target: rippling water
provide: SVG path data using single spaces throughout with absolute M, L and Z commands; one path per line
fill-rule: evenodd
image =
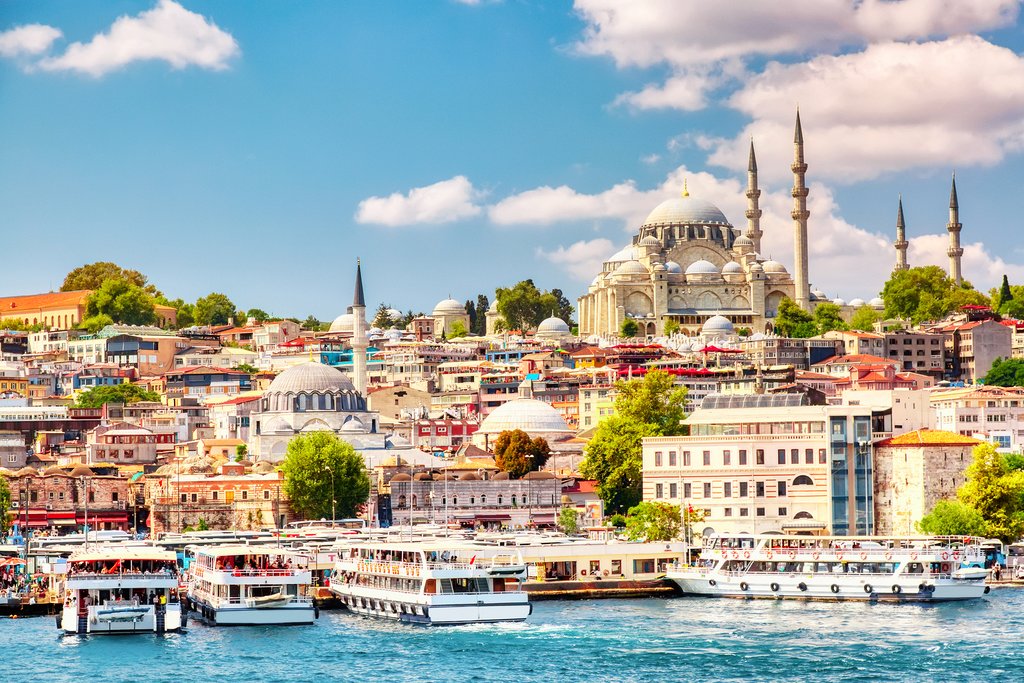
M 190 619 L 188 633 L 159 636 L 58 636 L 53 618 L 0 619 L 0 681 L 147 683 L 301 681 L 673 681 L 747 681 L 807 679 L 817 681 L 928 680 L 1016 680 L 1024 671 L 1024 589 L 999 589 L 980 601 L 927 606 L 822 603 L 691 598 L 536 603 L 532 618 L 523 624 L 428 628 L 382 622 L 339 612 L 324 612 L 315 626 L 278 628 L 210 628 Z

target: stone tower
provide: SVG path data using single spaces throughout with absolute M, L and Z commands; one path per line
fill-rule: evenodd
M 906 238 L 904 214 L 902 204 L 902 198 L 900 194 L 898 205 L 898 211 L 896 225 L 896 240 L 894 244 L 896 251 L 896 261 L 894 271 L 904 271 L 909 268 L 907 260 L 907 252 L 908 242 Z
M 351 341 L 353 364 L 353 383 L 357 391 L 365 397 L 367 389 L 367 363 L 366 352 L 368 347 L 367 332 L 367 325 L 365 315 L 365 303 L 361 273 L 361 263 L 357 258 L 357 270 L 355 284 L 354 298 L 352 307 L 353 323 L 353 334 Z
M 761 239 L 763 232 L 760 227 L 760 219 L 763 211 L 759 209 L 759 199 L 761 192 L 758 187 L 756 158 L 754 148 L 753 140 L 751 139 L 748 163 L 748 187 L 746 192 L 747 202 L 747 209 L 745 213 L 748 223 L 746 235 L 753 243 L 755 252 L 761 253 Z
M 798 306 L 805 311 L 810 311 L 810 300 L 808 267 L 808 242 L 807 221 L 809 214 L 807 207 L 808 188 L 805 183 L 807 165 L 804 160 L 804 146 L 800 116 L 797 109 L 794 141 L 795 155 L 791 169 L 794 175 L 794 185 L 792 191 L 794 203 L 791 215 L 794 222 L 794 266 L 795 300 Z
M 960 234 L 962 227 L 959 217 L 958 201 L 954 173 L 952 181 L 949 209 L 949 220 L 947 227 L 949 234 L 949 246 L 947 254 L 949 258 L 949 276 L 958 286 L 962 284 L 961 258 L 963 253 L 963 249 L 960 244 Z

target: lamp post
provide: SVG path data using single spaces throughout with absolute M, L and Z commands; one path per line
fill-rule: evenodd
M 88 549 L 89 541 L 88 509 L 89 487 L 88 477 L 84 476 L 81 479 L 83 491 L 83 502 L 84 508 L 83 525 L 85 537 L 84 544 L 85 548 Z
M 329 468 L 330 475 L 331 479 L 331 498 L 332 506 L 331 527 L 333 528 L 335 524 L 336 514 L 336 495 L 334 471 L 333 468 Z

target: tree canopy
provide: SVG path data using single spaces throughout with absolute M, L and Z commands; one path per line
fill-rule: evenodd
M 75 407 L 86 408 L 99 408 L 108 403 L 118 403 L 129 404 L 143 401 L 150 402 L 160 402 L 160 396 L 155 392 L 144 389 L 136 384 L 126 383 L 115 385 L 93 387 L 78 394 Z
M 399 323 L 391 314 L 391 305 L 382 302 L 377 308 L 372 322 L 372 326 L 383 330 L 390 329 Z
M 194 314 L 196 323 L 200 325 L 225 325 L 236 313 L 235 306 L 227 296 L 221 293 L 214 292 L 200 298 L 196 301 Z
M 498 312 L 502 319 L 504 329 L 526 331 L 536 328 L 543 320 L 553 315 L 568 315 L 562 319 L 571 324 L 571 315 L 574 309 L 559 289 L 544 291 L 539 290 L 531 279 L 526 279 L 509 288 L 498 288 L 496 292 Z
M 784 296 L 779 305 L 774 324 L 775 332 L 781 336 L 792 338 L 804 338 L 813 337 L 819 333 L 813 316 L 802 309 L 791 299 Z
M 900 271 L 894 271 L 883 287 L 882 296 L 885 302 L 885 315 L 890 318 L 901 318 L 911 320 L 914 324 L 930 320 L 938 320 L 965 305 L 972 304 L 990 304 L 988 298 L 973 288 L 971 284 L 965 281 L 959 287 L 940 267 L 931 265 Z
M 869 305 L 864 305 L 857 309 L 851 318 L 849 325 L 850 329 L 867 332 L 872 332 L 874 329 L 874 323 L 881 321 L 883 317 L 879 312 Z
M 577 533 L 579 526 L 579 521 L 578 512 L 575 508 L 569 507 L 565 507 L 560 510 L 557 523 L 559 528 L 567 535 L 572 535 Z
M 630 318 L 625 318 L 619 328 L 620 336 L 627 339 L 636 337 L 639 331 L 639 326 L 637 322 Z
M 958 498 L 961 503 L 976 510 L 986 522 L 986 535 L 1010 542 L 1016 541 L 1024 532 L 1024 471 L 1010 469 L 1005 459 L 991 443 L 985 443 L 974 447 L 974 458 L 966 473 L 968 478 L 958 491 Z
M 157 321 L 154 298 L 142 287 L 126 280 L 109 278 L 89 296 L 86 306 L 86 317 L 106 316 L 116 323 L 132 325 L 152 325 Z
M 1013 358 L 1008 359 L 996 358 L 982 382 L 987 385 L 1007 387 L 1018 386 L 1024 386 L 1024 360 Z
M 680 506 L 654 501 L 656 502 L 642 502 L 628 510 L 625 531 L 627 538 L 632 541 L 666 542 L 678 539 L 682 526 Z
M 815 307 L 812 315 L 817 334 L 821 334 L 835 330 L 847 330 L 848 326 L 841 316 L 841 310 L 838 305 L 830 302 L 821 302 Z
M 6 478 L 0 475 L 0 535 L 6 534 L 8 528 L 9 522 L 8 512 L 11 508 L 11 492 Z
M 987 525 L 981 514 L 974 508 L 959 501 L 941 500 L 934 507 L 918 524 L 919 531 L 925 534 L 940 535 L 959 535 L 982 536 L 986 535 Z
M 454 320 L 450 326 L 448 331 L 447 338 L 454 339 L 466 336 L 469 332 L 464 323 L 460 320 Z
M 76 268 L 68 273 L 63 282 L 59 291 L 98 290 L 106 280 L 120 280 L 144 289 L 151 295 L 159 294 L 153 285 L 149 284 L 147 277 L 137 270 L 124 269 L 112 262 L 94 262 Z
M 531 439 L 525 431 L 517 429 L 501 432 L 494 443 L 495 463 L 501 470 L 508 473 L 510 478 L 517 479 L 522 477 L 529 472 L 541 469 L 546 463 L 550 454 L 550 449 L 546 440 L 541 437 Z
M 252 318 L 258 323 L 263 323 L 271 319 L 271 315 L 262 309 L 257 308 L 253 308 L 245 311 L 245 320 Z
M 1024 319 L 1024 285 L 1010 285 L 1007 277 L 1004 273 L 1002 284 L 999 289 L 990 289 L 991 307 L 1001 315 L 1018 319 Z
M 586 477 L 598 481 L 597 490 L 609 513 L 622 513 L 639 503 L 642 497 L 642 438 L 650 436 L 666 436 L 682 434 L 686 389 L 673 386 L 672 377 L 664 372 L 653 369 L 642 378 L 616 383 L 615 414 L 602 420 L 598 425 L 592 438 L 586 447 L 584 460 L 581 464 L 581 473 Z
M 486 295 L 478 294 L 476 300 L 475 308 L 476 314 L 476 319 L 472 321 L 471 332 L 476 335 L 483 336 L 486 334 L 486 314 L 490 306 L 490 300 Z
M 292 508 L 301 516 L 308 519 L 331 518 L 333 500 L 334 514 L 339 518 L 353 518 L 369 497 L 370 483 L 363 460 L 353 447 L 328 431 L 318 431 L 296 436 L 289 442 L 281 469 L 285 477 L 284 490 L 288 497 Z

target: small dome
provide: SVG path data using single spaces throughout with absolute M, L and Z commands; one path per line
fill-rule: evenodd
M 869 305 L 875 308 L 884 308 L 885 304 L 883 299 L 879 297 L 875 297 L 870 300 Z
M 346 421 L 342 426 L 340 431 L 352 433 L 362 433 L 366 432 L 365 427 L 361 420 L 355 417 L 352 417 Z
M 860 307 L 866 305 L 866 301 L 861 298 L 854 298 L 849 301 L 849 305 L 852 307 Z
M 556 478 L 554 474 L 549 471 L 541 470 L 528 472 L 526 475 L 524 475 L 523 479 L 536 480 L 548 480 Z
M 388 315 L 393 319 L 401 319 L 405 315 L 397 309 L 393 308 L 389 308 L 387 311 Z
M 635 247 L 631 245 L 628 245 L 606 260 L 611 263 L 617 263 L 634 260 L 637 256 L 637 251 Z
M 761 263 L 755 262 L 750 265 L 750 271 L 760 273 L 765 271 Z
M 464 473 L 459 476 L 459 480 L 464 481 L 479 481 L 481 477 L 474 472 L 470 471 Z
M 708 224 L 729 225 L 728 221 L 719 208 L 707 201 L 688 195 L 667 200 L 658 205 L 648 216 L 642 226 L 649 226 L 671 224 L 689 225 L 698 224 Z
M 76 477 L 80 477 L 87 476 L 85 477 L 95 476 L 93 470 L 88 467 L 83 465 L 79 465 L 72 469 L 69 476 Z
M 743 273 L 743 269 L 740 263 L 734 262 L 730 262 L 725 264 L 722 269 L 722 274 L 739 274 Z
M 441 301 L 437 303 L 433 310 L 432 315 L 436 316 L 445 315 L 459 315 L 466 314 L 465 305 L 456 300 L 450 298 Z
M 664 264 L 660 263 L 655 263 L 652 269 L 655 272 L 666 272 L 667 270 L 666 266 Z
M 66 475 L 66 472 L 59 467 L 55 466 L 51 466 L 42 471 L 44 475 Z
M 32 467 L 26 466 L 17 471 L 16 476 L 20 477 L 27 476 L 37 476 L 38 472 Z
M 401 340 L 402 336 L 402 332 L 397 329 L 393 328 L 384 332 L 384 337 L 387 341 L 392 342 L 397 342 Z
M 734 334 L 734 324 L 727 318 L 720 315 L 715 315 L 708 319 L 703 325 L 701 329 L 701 334 L 705 335 L 726 334 Z
M 497 408 L 486 417 L 481 424 L 479 431 L 485 434 L 498 434 L 504 431 L 520 429 L 531 435 L 542 435 L 546 433 L 559 434 L 567 434 L 571 431 L 558 411 L 549 404 L 539 400 L 522 398 L 507 402 Z
M 640 262 L 632 259 L 631 261 L 627 261 L 618 266 L 614 272 L 615 276 L 624 275 L 648 275 L 648 269 Z
M 846 301 L 841 298 L 837 298 L 831 301 L 833 303 L 838 306 L 842 307 L 847 305 Z
M 767 260 L 762 264 L 765 273 L 784 274 L 788 272 L 782 263 L 772 260 Z
M 678 262 L 672 261 L 667 261 L 665 265 L 667 270 L 671 274 L 682 274 L 683 270 L 681 266 Z
M 599 275 L 595 276 L 591 283 L 591 286 L 595 286 L 599 284 L 601 279 L 600 273 Z
M 412 477 L 408 474 L 403 472 L 404 473 L 398 473 L 393 476 L 390 480 L 390 482 L 403 482 L 412 481 Z
M 661 248 L 661 242 L 657 238 L 652 235 L 648 235 L 640 240 L 637 246 L 642 247 L 650 247 Z
M 823 291 L 819 289 L 811 290 L 811 294 L 820 300 L 827 300 L 827 295 Z
M 275 468 L 274 464 L 268 461 L 257 461 L 253 466 L 253 473 L 264 474 L 274 472 L 276 468 Z
M 686 268 L 685 273 L 687 275 L 708 275 L 712 274 L 716 275 L 720 272 L 714 264 L 706 260 L 701 259 L 692 263 Z
M 754 244 L 752 240 L 748 237 L 744 235 L 739 235 L 734 241 L 732 246 L 737 247 L 753 248 Z
M 333 367 L 314 362 L 307 362 L 289 368 L 278 375 L 271 383 L 266 395 L 277 393 L 287 394 L 310 393 L 333 393 L 347 391 L 355 391 L 354 386 L 349 378 L 341 371 Z
M 559 318 L 552 316 L 542 321 L 538 327 L 536 332 L 536 336 L 565 336 L 571 334 L 571 330 L 566 322 Z
M 329 329 L 329 332 L 337 333 L 342 332 L 349 333 L 353 332 L 354 322 L 354 315 L 351 313 L 346 313 L 337 317 L 332 323 Z
M 413 480 L 418 481 L 430 481 L 432 478 L 430 473 L 424 472 L 420 472 L 413 475 Z
M 493 481 L 506 481 L 510 479 L 508 472 L 503 471 L 499 471 L 490 479 Z

